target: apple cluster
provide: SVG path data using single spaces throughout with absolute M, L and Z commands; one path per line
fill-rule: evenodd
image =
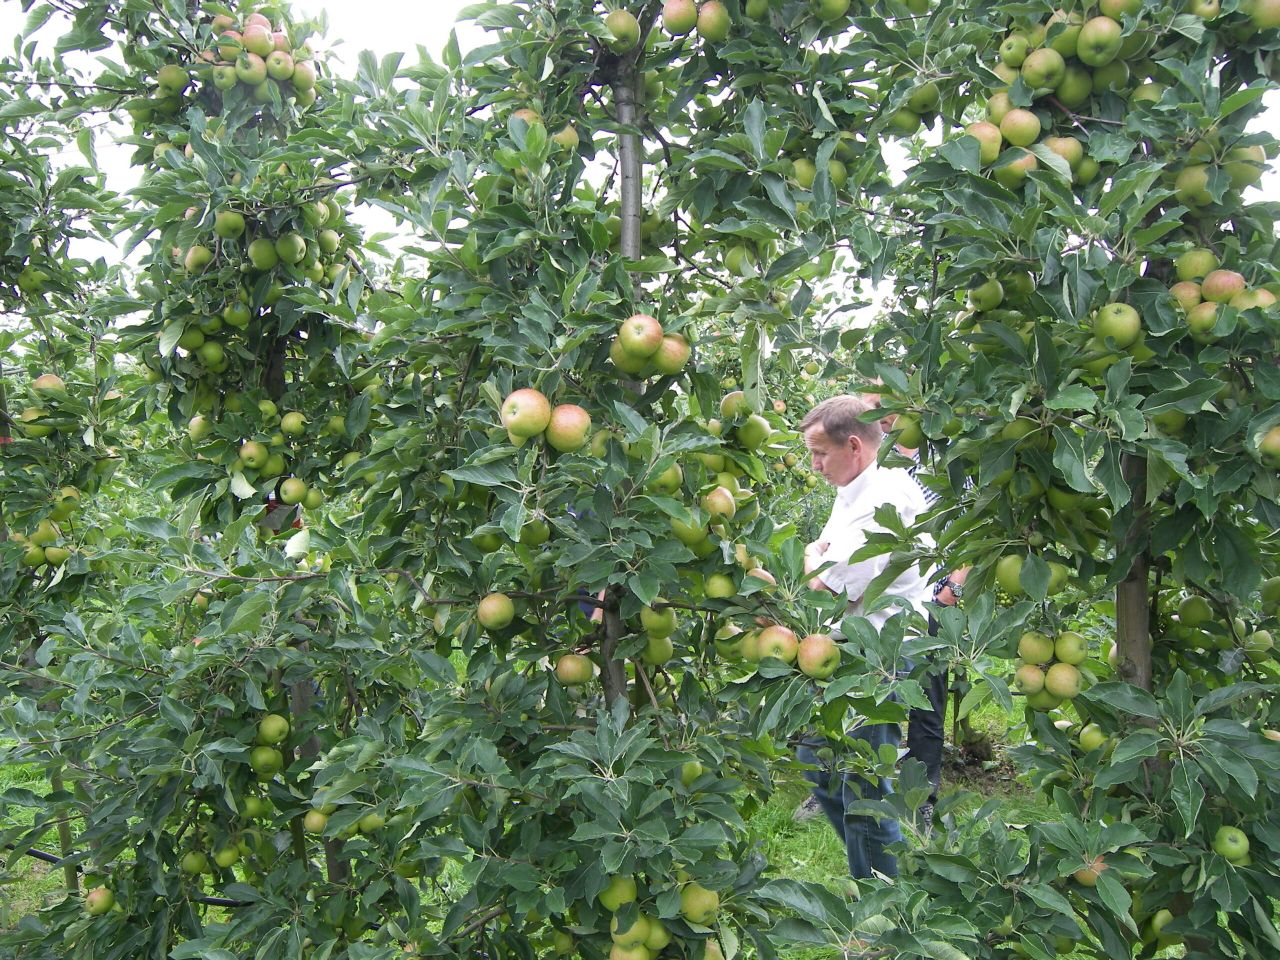
M 751 664 L 758 664 L 767 657 L 798 668 L 800 672 L 813 679 L 822 680 L 830 678 L 839 666 L 841 658 L 840 647 L 829 633 L 816 633 L 800 638 L 789 628 L 781 624 L 766 621 L 753 629 L 745 631 L 733 624 L 720 628 L 715 637 L 716 652 L 727 659 L 739 659 Z M 753 570 L 747 575 L 759 578 L 762 571 Z
M 244 89 L 252 102 L 263 104 L 292 97 L 300 108 L 308 108 L 317 101 L 317 72 L 310 47 L 305 43 L 295 46 L 291 41 L 286 25 L 273 25 L 268 17 L 261 13 L 250 13 L 241 23 L 226 15 L 215 16 L 210 26 L 215 45 L 201 53 L 199 71 L 224 98 L 239 88 Z M 183 68 L 170 65 L 160 71 L 172 70 L 171 85 L 186 84 L 189 80 Z M 164 76 L 159 79 L 164 89 Z
M 980 161 L 1001 184 L 1015 190 L 1041 162 L 1029 148 L 1038 143 L 1061 159 L 1072 183 L 1086 186 L 1100 174 L 1100 164 L 1087 154 L 1081 140 L 1071 134 L 1051 135 L 1055 125 L 1075 126 L 1090 103 L 1108 96 L 1124 97 L 1134 106 L 1159 103 L 1166 86 L 1154 77 L 1160 70 L 1147 56 L 1157 37 L 1152 25 L 1142 22 L 1143 4 L 1138 0 L 1101 0 L 1093 16 L 1058 10 L 1047 21 L 1011 30 L 999 47 L 998 59 L 990 69 L 1006 86 L 993 92 L 986 102 L 987 119 L 969 124 L 964 131 L 978 141 Z M 1211 164 L 1220 163 L 1237 190 L 1258 181 L 1262 172 L 1262 148 L 1237 144 L 1220 133 L 1206 136 L 1192 149 L 1174 184 L 1178 199 L 1195 209 L 1212 202 L 1207 188 Z M 1248 35 L 1280 26 L 1275 0 L 1258 0 L 1242 18 L 1237 28 Z M 1189 11 L 1206 19 L 1217 18 L 1219 10 L 1216 0 L 1191 3 Z
M 621 373 L 642 378 L 653 376 L 675 376 L 682 370 L 691 357 L 691 348 L 684 336 L 679 333 L 666 333 L 658 320 L 647 314 L 637 313 L 622 322 L 610 346 L 609 358 Z
M 520 446 L 530 439 L 544 438 L 549 446 L 562 453 L 576 452 L 586 445 L 590 436 L 592 422 L 589 412 L 577 404 L 559 404 L 553 408 L 545 394 L 534 388 L 520 388 L 510 393 L 501 404 L 500 420 L 513 445 Z
M 1055 709 L 1065 701 L 1074 699 L 1082 690 L 1084 678 L 1078 666 L 1088 658 L 1088 643 L 1082 635 L 1073 631 L 1063 631 L 1055 638 L 1038 631 L 1027 631 L 1020 636 L 1017 651 L 1019 664 L 1014 673 L 1014 686 L 1026 696 L 1027 705 L 1035 710 L 1044 711 Z
M 1197 344 L 1205 345 L 1217 342 L 1221 336 L 1219 328 L 1225 306 L 1238 312 L 1274 307 L 1278 301 L 1276 294 L 1266 287 L 1251 288 L 1242 274 L 1234 270 L 1224 269 L 1213 251 L 1203 247 L 1193 247 L 1181 253 L 1173 262 L 1176 280 L 1170 287 L 1170 294 L 1183 313 L 1190 338 Z
M 663 27 L 673 37 L 683 37 L 695 31 L 700 38 L 710 43 L 720 43 L 727 39 L 731 28 L 731 18 L 724 4 L 718 0 L 705 0 L 701 4 L 691 0 L 666 0 L 663 5 L 662 14 Z M 748 16 L 757 16 L 750 9 L 753 5 L 749 1 L 746 5 Z

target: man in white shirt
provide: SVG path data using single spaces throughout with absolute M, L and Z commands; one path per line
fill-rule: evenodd
M 808 413 L 799 426 L 812 461 L 812 469 L 837 488 L 832 512 L 818 539 L 805 548 L 805 571 L 812 589 L 847 595 L 850 615 L 864 615 L 878 629 L 896 612 L 891 606 L 865 613 L 862 599 L 869 584 L 886 569 L 890 558 L 885 554 L 851 563 L 847 559 L 867 542 L 867 534 L 881 529 L 873 517 L 877 509 L 887 504 L 894 508 L 905 525 L 910 526 L 927 505 L 920 486 L 907 470 L 878 466 L 876 457 L 884 435 L 877 421 L 859 419 L 875 408 L 862 397 L 847 395 L 826 399 Z M 805 772 L 813 787 L 814 796 L 845 843 L 852 877 L 896 876 L 896 858 L 884 849 L 902 839 L 897 820 L 848 814 L 846 808 L 860 798 L 879 799 L 891 792 L 892 786 L 884 779 L 874 784 L 820 760 L 816 751 L 826 744 L 810 739 L 799 746 L 798 758 L 821 769 Z M 883 596 L 897 598 L 926 618 L 931 591 L 927 576 L 912 565 L 883 590 Z M 902 737 L 898 724 L 864 724 L 848 731 L 848 737 L 866 740 L 875 749 L 886 743 L 898 746 Z

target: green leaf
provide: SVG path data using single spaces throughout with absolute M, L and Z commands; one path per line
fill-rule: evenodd
M 1089 702 L 1113 709 L 1129 715 L 1158 720 L 1160 714 L 1159 706 L 1152 694 L 1138 687 L 1119 681 L 1110 681 L 1098 684 L 1083 692 L 1080 696 Z
M 1170 795 L 1182 821 L 1184 830 L 1183 837 L 1190 837 L 1197 825 L 1199 813 L 1205 798 L 1205 791 L 1199 780 L 1199 770 L 1188 762 L 1180 761 L 1175 763 L 1171 775 L 1171 788 Z
M 938 149 L 939 155 L 951 165 L 953 169 L 964 173 L 977 174 L 981 171 L 980 142 L 973 136 L 966 134 L 956 139 L 945 141 Z
M 765 160 L 764 138 L 765 130 L 765 119 L 764 108 L 759 100 L 753 99 L 746 108 L 743 114 L 743 124 L 752 148 L 753 155 L 757 163 L 763 164 Z

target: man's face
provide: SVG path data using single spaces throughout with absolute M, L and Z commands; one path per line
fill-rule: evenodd
M 842 443 L 835 442 L 827 435 L 820 425 L 815 425 L 804 432 L 804 441 L 811 458 L 812 469 L 833 485 L 839 487 L 852 482 L 861 472 L 861 465 L 858 458 L 859 446 L 857 439 L 851 436 Z

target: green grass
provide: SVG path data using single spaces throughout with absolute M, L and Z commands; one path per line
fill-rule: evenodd
M 59 869 L 31 858 L 23 857 L 13 864 L 14 879 L 5 882 L 6 871 L 0 870 L 0 929 L 12 926 L 22 917 L 39 909 L 48 902 L 61 898 L 63 876 Z M 26 789 L 41 793 L 48 788 L 42 772 L 38 768 L 21 766 L 0 767 L 0 794 L 11 789 Z M 0 825 L 29 824 L 33 821 L 31 811 L 26 808 L 0 808 Z M 53 841 L 50 851 L 56 848 L 56 837 L 51 831 L 46 839 Z M 12 856 L 12 851 L 2 851 L 6 857 Z

